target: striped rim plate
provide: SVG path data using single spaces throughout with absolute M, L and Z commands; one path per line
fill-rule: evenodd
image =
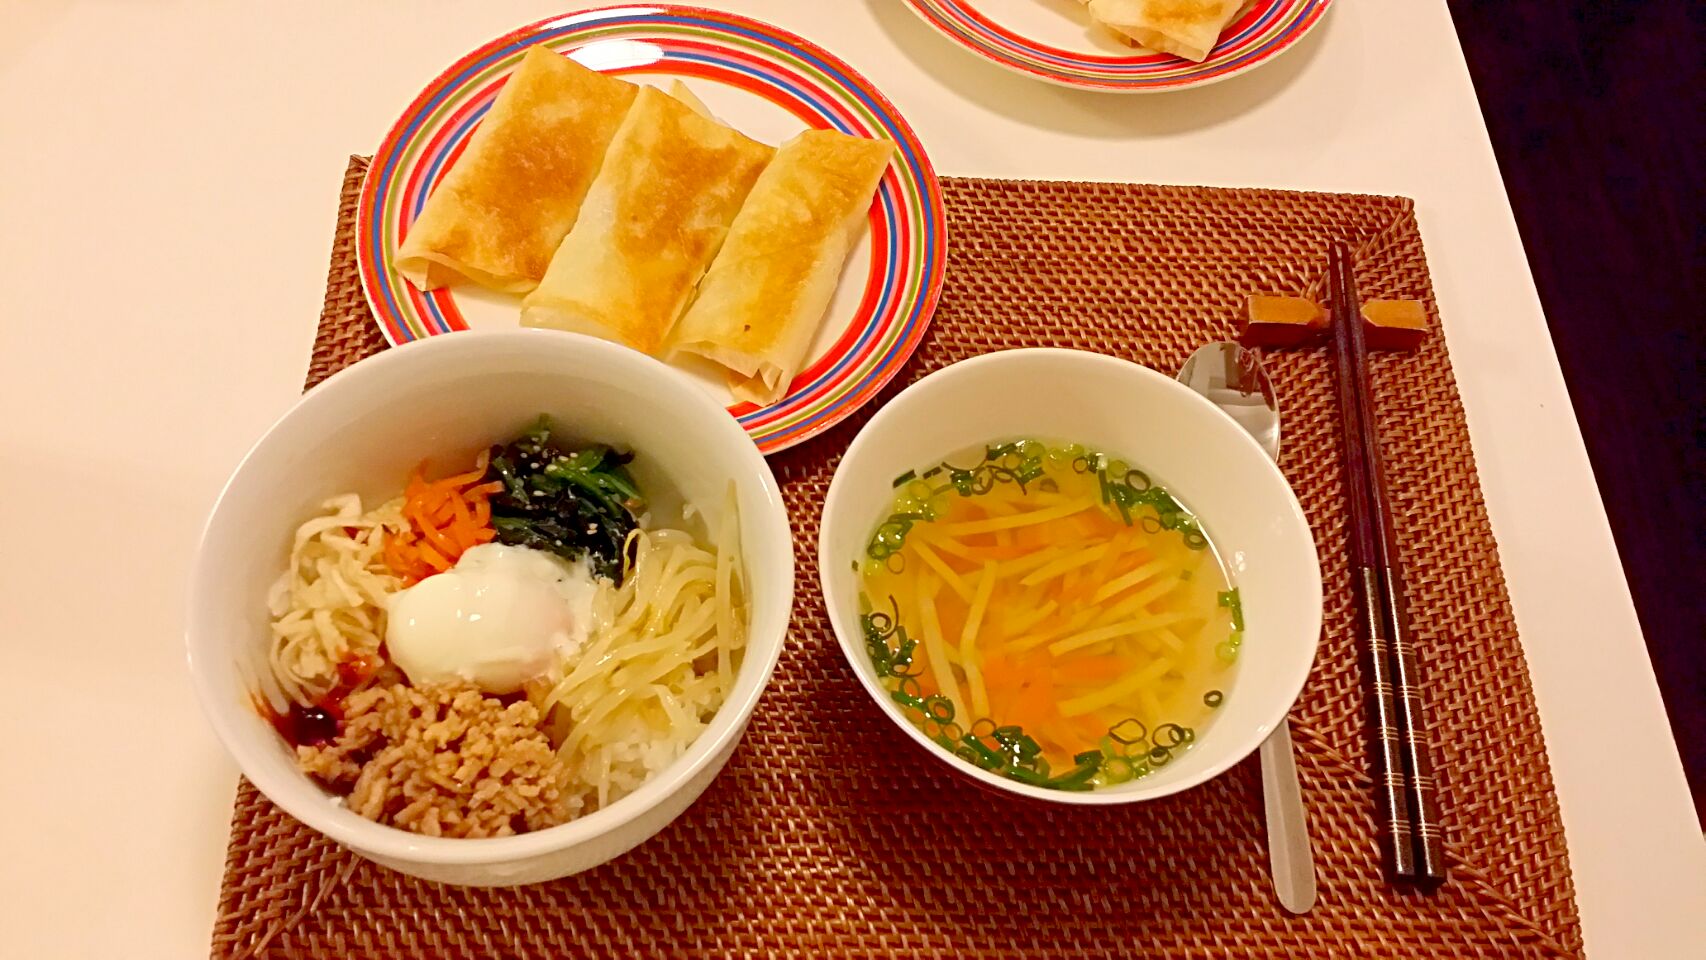
M 1098 46 L 1088 15 L 1077 11 L 1071 21 L 1033 0 L 905 0 L 909 7 L 936 30 L 985 59 L 1025 75 L 1068 86 L 1116 92 L 1158 92 L 1213 83 L 1255 68 L 1292 46 L 1318 22 L 1332 0 L 1257 0 L 1224 30 L 1219 43 L 1203 63 L 1194 63 L 1172 55 L 1143 52 L 1120 53 L 1118 43 L 1110 38 Z M 1082 39 L 1056 40 L 1065 47 L 1047 43 L 1039 36 L 1066 37 L 1081 35 Z
M 657 84 L 672 78 L 686 79 L 718 115 L 757 138 L 775 143 L 805 126 L 890 138 L 899 148 L 871 210 L 869 239 L 857 248 L 809 359 L 783 399 L 765 408 L 733 403 L 729 409 L 765 453 L 781 450 L 827 429 L 874 396 L 914 352 L 937 304 L 945 268 L 943 204 L 937 176 L 914 132 L 883 95 L 842 60 L 796 35 L 740 16 L 684 6 L 654 4 L 605 8 L 558 17 L 523 27 L 466 55 L 424 89 L 395 123 L 374 157 L 358 204 L 358 258 L 364 293 L 387 340 L 396 345 L 438 334 L 520 322 L 517 300 L 466 287 L 422 293 L 395 272 L 393 251 L 527 49 L 540 43 L 601 71 Z M 707 389 L 727 400 L 727 390 L 700 372 Z

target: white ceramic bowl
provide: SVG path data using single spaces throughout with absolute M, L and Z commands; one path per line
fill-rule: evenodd
M 370 859 L 423 878 L 459 884 L 498 885 L 543 881 L 591 868 L 651 837 L 688 807 L 726 762 L 778 660 L 789 617 L 793 580 L 791 537 L 779 490 L 765 461 L 739 425 L 689 380 L 649 357 L 600 340 L 552 331 L 521 330 L 442 336 L 392 349 L 341 372 L 302 397 L 253 447 L 228 482 L 205 528 L 193 575 L 187 639 L 192 677 L 207 715 L 246 776 L 268 797 L 299 820 Z M 737 487 L 744 557 L 751 595 L 749 643 L 734 689 L 711 723 L 682 758 L 621 801 L 562 826 L 519 836 L 490 839 L 428 838 L 374 823 L 344 809 L 296 769 L 290 749 L 251 704 L 252 679 L 266 668 L 268 644 L 267 588 L 284 568 L 292 532 L 326 497 L 353 490 L 372 503 L 397 495 L 409 470 L 424 458 L 466 456 L 515 434 L 544 412 L 581 440 L 603 441 L 638 454 L 632 468 L 643 488 L 658 490 L 660 481 L 703 509 L 714 526 L 731 479 Z
M 1312 533 L 1286 480 L 1253 439 L 1215 406 L 1172 378 L 1129 362 L 1093 353 L 1055 349 L 1026 349 L 994 353 L 954 364 L 914 384 L 888 403 L 855 438 L 838 467 L 825 502 L 819 545 L 819 563 L 827 608 L 843 653 L 880 709 L 924 749 L 960 774 L 1012 794 L 1068 804 L 1117 804 L 1161 797 L 1205 782 L 1249 755 L 1273 731 L 1295 700 L 1313 663 L 1322 617 L 1322 586 Z M 1079 443 L 1121 457 L 1167 488 L 1198 516 L 1239 590 L 1247 627 L 1237 671 L 1214 721 L 1189 750 L 1145 778 L 1092 792 L 1069 792 L 1029 786 L 976 768 L 941 749 L 912 725 L 882 686 L 865 651 L 858 606 L 859 578 L 852 568 L 891 503 L 893 478 L 911 470 L 924 470 L 951 455 L 992 442 L 1023 438 Z

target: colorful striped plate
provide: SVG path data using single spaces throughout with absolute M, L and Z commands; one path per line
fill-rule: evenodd
M 796 35 L 737 15 L 688 7 L 654 4 L 613 7 L 557 17 L 516 30 L 464 56 L 423 90 L 400 117 L 374 156 L 358 207 L 359 266 L 366 297 L 387 339 L 394 344 L 452 331 L 517 325 L 519 300 L 468 286 L 422 293 L 397 274 L 391 260 L 399 242 L 528 47 L 542 43 L 595 69 L 658 85 L 682 78 L 719 118 L 759 140 L 777 144 L 807 126 L 889 138 L 900 148 L 870 213 L 868 236 L 860 241 L 814 344 L 811 357 L 782 400 L 766 408 L 734 403 L 716 370 L 682 366 L 723 400 L 765 453 L 781 450 L 825 430 L 874 396 L 916 349 L 935 307 L 944 275 L 944 219 L 939 181 L 914 132 L 884 96 L 842 60 Z
M 979 56 L 1019 73 L 1070 87 L 1129 93 L 1158 92 L 1208 84 L 1254 69 L 1290 47 L 1318 23 L 1332 0 L 1257 0 L 1225 29 L 1217 46 L 1203 63 L 1194 63 L 1172 55 L 1135 50 L 1094 24 L 1080 4 L 1067 0 L 905 0 L 927 24 Z

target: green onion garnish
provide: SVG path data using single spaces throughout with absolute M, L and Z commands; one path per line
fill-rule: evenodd
M 1229 591 L 1218 593 L 1217 598 L 1218 604 L 1229 609 L 1234 630 L 1242 632 L 1245 628 L 1245 624 L 1239 592 L 1236 587 Z

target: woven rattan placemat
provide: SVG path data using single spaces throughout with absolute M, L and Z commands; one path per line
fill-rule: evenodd
M 893 729 L 858 686 L 830 634 L 815 582 L 818 509 L 838 457 L 871 410 L 772 460 L 795 524 L 799 586 L 790 641 L 741 747 L 703 798 L 661 835 L 608 865 L 562 881 L 511 890 L 460 889 L 421 882 L 363 861 L 300 825 L 242 782 L 212 948 L 216 957 L 388 958 L 711 957 L 1514 957 L 1579 955 L 1581 940 L 1562 830 L 1535 708 L 1443 340 L 1435 335 L 1418 354 L 1378 358 L 1374 377 L 1442 776 L 1453 873 L 1445 888 L 1429 893 L 1392 887 L 1381 878 L 1364 744 L 1363 698 L 1353 646 L 1332 371 L 1324 350 L 1275 352 L 1270 361 L 1285 413 L 1283 468 L 1301 497 L 1320 546 L 1328 597 L 1321 655 L 1292 717 L 1320 879 L 1319 906 L 1303 918 L 1284 914 L 1270 893 L 1256 760 L 1183 795 L 1123 809 L 1046 808 L 1000 798 L 953 778 Z M 1171 372 L 1202 342 L 1227 337 L 1247 293 L 1304 291 L 1318 285 L 1331 239 L 1356 243 L 1363 296 L 1433 299 L 1412 205 L 1407 199 L 1265 191 L 951 179 L 944 182 L 950 235 L 948 280 L 935 321 L 918 354 L 883 396 L 953 361 L 1004 347 L 1050 344 L 1097 350 Z M 325 304 L 308 383 L 384 347 L 362 298 L 354 259 L 354 205 L 366 162 L 353 159 L 345 181 Z

